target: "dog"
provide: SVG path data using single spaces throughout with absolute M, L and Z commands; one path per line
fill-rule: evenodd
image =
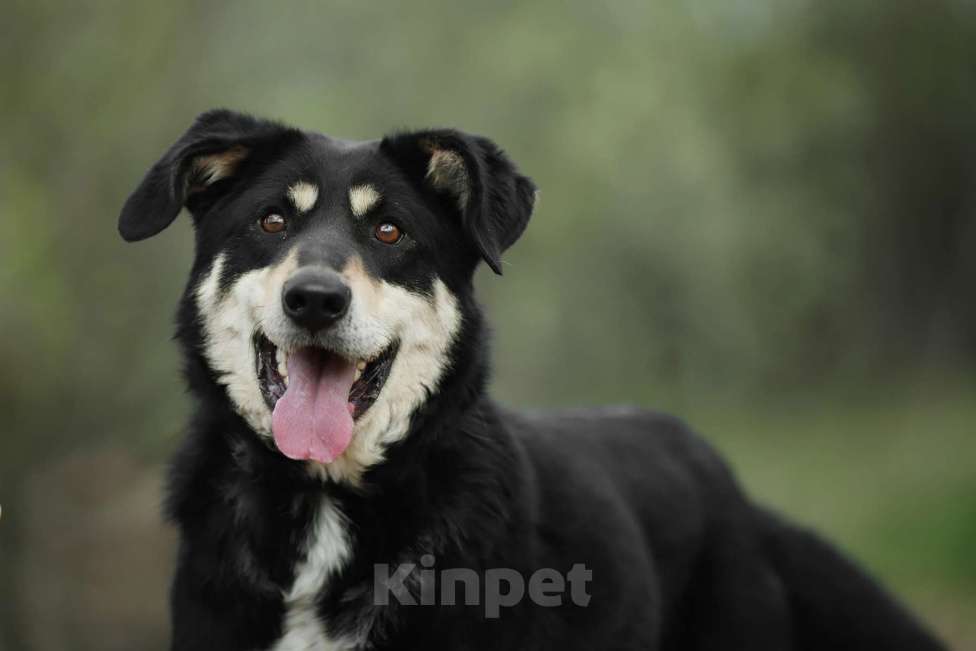
M 185 206 L 195 227 L 195 258 L 177 314 L 177 337 L 185 358 L 185 375 L 195 406 L 187 435 L 171 466 L 166 511 L 181 535 L 171 592 L 172 650 L 196 650 L 661 650 L 931 650 L 944 648 L 919 621 L 828 543 L 749 501 L 717 453 L 678 420 L 660 413 L 624 408 L 522 414 L 497 406 L 487 392 L 489 361 L 485 320 L 474 295 L 472 277 L 482 262 L 500 275 L 502 254 L 522 235 L 533 211 L 537 188 L 491 140 L 451 129 L 399 132 L 376 141 L 351 142 L 227 110 L 204 112 L 148 172 L 120 211 L 119 230 L 125 241 L 143 240 L 167 228 Z

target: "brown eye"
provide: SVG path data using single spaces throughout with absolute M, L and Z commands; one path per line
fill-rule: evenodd
M 382 223 L 377 225 L 374 232 L 375 238 L 386 244 L 395 244 L 400 241 L 403 235 L 399 227 L 390 223 Z
M 268 233 L 278 233 L 284 231 L 286 227 L 286 221 L 280 214 L 272 213 L 262 218 L 260 221 L 261 228 Z

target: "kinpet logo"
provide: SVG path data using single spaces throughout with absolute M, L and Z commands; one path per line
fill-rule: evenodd
M 485 617 L 491 619 L 500 617 L 502 608 L 515 606 L 527 598 L 537 606 L 556 607 L 564 604 L 568 593 L 569 602 L 579 607 L 586 607 L 591 599 L 586 586 L 592 579 L 592 572 L 583 564 L 576 564 L 565 574 L 553 568 L 540 568 L 526 579 L 523 573 L 510 568 L 495 568 L 479 571 L 469 568 L 452 568 L 440 570 L 435 568 L 436 560 L 432 554 L 421 556 L 419 569 L 416 563 L 399 564 L 391 573 L 390 564 L 374 564 L 374 605 L 387 607 L 391 602 L 391 595 L 400 605 L 411 606 L 445 605 L 449 606 L 458 605 L 458 586 L 462 591 L 461 603 L 468 606 L 484 605 Z

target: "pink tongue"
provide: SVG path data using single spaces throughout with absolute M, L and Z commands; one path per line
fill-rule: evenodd
M 333 354 L 315 348 L 304 348 L 291 354 L 288 360 L 288 386 L 286 392 L 278 401 L 273 411 L 272 428 L 276 445 L 283 454 L 292 459 L 310 459 L 325 463 L 333 462 L 348 446 L 352 436 L 353 422 L 348 396 L 355 377 L 355 365 Z

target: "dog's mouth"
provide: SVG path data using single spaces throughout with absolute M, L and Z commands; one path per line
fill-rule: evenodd
M 278 347 L 260 332 L 254 338 L 258 382 L 265 401 L 272 413 L 272 430 L 276 444 L 283 454 L 294 459 L 310 459 L 329 464 L 342 453 L 351 441 L 353 422 L 364 414 L 377 399 L 389 375 L 398 347 L 395 343 L 371 359 L 351 360 L 325 348 L 307 347 L 287 352 Z

